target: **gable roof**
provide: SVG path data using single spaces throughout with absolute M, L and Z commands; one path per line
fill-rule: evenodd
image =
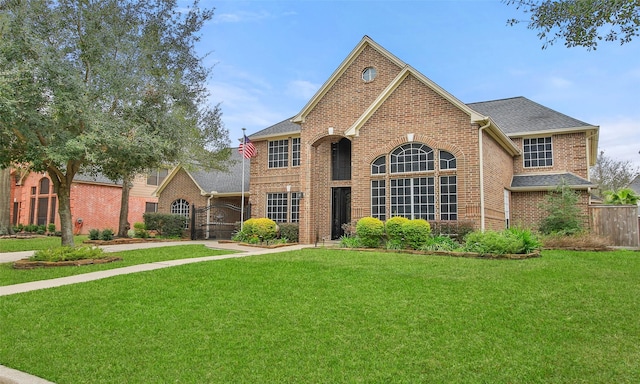
M 187 170 L 181 164 L 173 169 L 153 194 L 159 196 L 166 187 L 180 170 L 184 170 L 200 190 L 201 195 L 210 196 L 238 196 L 242 194 L 242 174 L 243 158 L 236 148 L 232 148 L 230 157 L 227 164 L 228 166 L 228 171 L 216 170 L 207 171 L 203 169 Z M 244 161 L 244 193 L 248 195 L 249 189 L 250 161 Z
M 572 173 L 565 173 L 541 174 L 514 175 L 512 179 L 511 188 L 512 191 L 536 191 L 551 190 L 564 183 L 572 189 L 584 189 L 596 187 L 596 185 L 587 180 Z

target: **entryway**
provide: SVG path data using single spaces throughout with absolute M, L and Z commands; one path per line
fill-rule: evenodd
M 339 239 L 344 233 L 343 224 L 348 224 L 351 220 L 351 187 L 334 187 L 332 190 L 332 223 L 331 240 Z

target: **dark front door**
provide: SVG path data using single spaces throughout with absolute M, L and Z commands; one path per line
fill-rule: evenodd
M 344 233 L 343 224 L 348 224 L 351 220 L 351 187 L 337 187 L 332 189 L 332 230 L 331 235 L 332 239 L 339 239 Z

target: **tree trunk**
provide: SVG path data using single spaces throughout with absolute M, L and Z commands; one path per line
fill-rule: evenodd
M 13 229 L 11 219 L 11 214 L 10 210 L 12 202 L 11 201 L 11 171 L 9 167 L 0 169 L 0 235 L 13 234 Z
M 61 245 L 64 246 L 74 247 L 74 224 L 72 220 L 70 205 L 70 195 L 72 182 L 76 172 L 70 170 L 68 165 L 66 174 L 61 173 L 57 168 L 49 168 L 48 173 L 51 179 L 58 197 L 58 210 L 61 228 Z
M 128 221 L 129 199 L 130 191 L 132 184 L 132 176 L 125 176 L 123 179 L 123 184 L 122 191 L 120 212 L 119 219 L 118 237 L 128 237 L 128 232 L 130 228 L 130 224 Z

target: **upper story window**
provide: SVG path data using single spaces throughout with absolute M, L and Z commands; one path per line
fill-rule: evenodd
M 332 180 L 351 180 L 351 143 L 349 139 L 343 138 L 337 143 L 331 143 L 332 155 Z
M 268 168 L 279 168 L 288 167 L 289 161 L 289 141 L 290 140 L 286 139 L 281 140 L 269 141 L 268 146 Z
M 364 69 L 362 73 L 362 77 L 363 81 L 367 82 L 371 82 L 372 81 L 376 78 L 377 74 L 377 72 L 375 68 L 371 67 L 368 67 Z
M 541 138 L 526 138 L 523 140 L 524 166 L 525 168 L 532 167 L 548 167 L 553 165 L 552 144 L 552 137 L 543 137 Z
M 371 166 L 371 174 L 374 175 L 381 174 L 385 174 L 386 172 L 386 156 L 381 156 L 374 160 L 374 161 Z
M 300 166 L 301 144 L 300 138 L 293 138 L 291 139 L 292 147 L 292 166 Z
M 449 152 L 441 150 L 440 153 L 440 169 L 443 170 L 449 170 L 456 169 L 457 165 L 456 164 L 456 159 L 454 155 Z
M 417 143 L 412 143 L 403 145 L 395 149 L 390 155 L 390 161 L 391 173 L 404 173 L 415 172 L 434 171 L 434 153 L 433 149 L 423 144 Z
M 168 174 L 168 169 L 164 168 L 159 168 L 152 170 L 149 174 L 147 178 L 147 185 L 151 185 L 158 186 L 162 183 L 167 176 Z

